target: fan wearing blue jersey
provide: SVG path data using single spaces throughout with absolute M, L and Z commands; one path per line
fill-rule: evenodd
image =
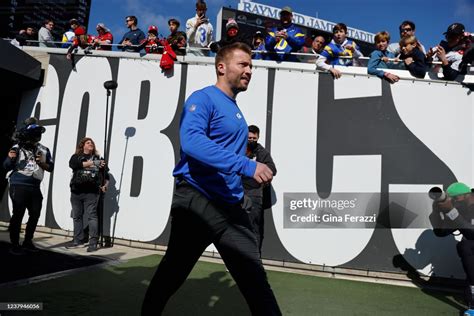
M 269 57 L 270 59 L 278 61 L 288 61 L 297 62 L 299 61 L 296 56 L 291 54 L 297 52 L 303 47 L 305 40 L 305 36 L 301 29 L 293 24 L 292 20 L 293 18 L 292 9 L 287 6 L 280 10 L 280 25 L 277 27 L 273 27 L 268 33 L 265 39 L 265 46 L 268 52 L 270 52 Z
M 333 31 L 333 40 L 326 46 L 321 54 L 322 57 L 325 58 L 327 63 L 331 65 L 335 65 L 350 66 L 357 65 L 357 59 L 363 56 L 359 49 L 358 45 L 352 40 L 347 39 L 347 26 L 343 23 L 339 23 L 334 26 Z
M 169 299 L 184 282 L 202 253 L 210 244 L 214 244 L 248 304 L 252 315 L 282 315 L 269 283 L 260 258 L 257 237 L 250 220 L 249 215 L 252 206 L 249 198 L 244 196 L 242 176 L 251 177 L 261 184 L 269 183 L 273 177 L 271 169 L 262 163 L 251 160 L 245 156 L 247 144 L 248 130 L 247 124 L 236 102 L 236 97 L 239 92 L 246 91 L 252 76 L 251 48 L 242 43 L 238 42 L 219 49 L 215 62 L 217 83 L 192 93 L 185 103 L 180 123 L 181 158 L 173 173 L 176 178 L 176 187 L 171 206 L 171 228 L 167 251 L 160 263 L 146 293 L 142 308 L 142 315 L 160 315 Z

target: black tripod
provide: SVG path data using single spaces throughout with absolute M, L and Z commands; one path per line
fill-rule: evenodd
M 101 188 L 105 185 L 106 181 L 107 165 L 108 152 L 107 151 L 108 125 L 109 119 L 108 121 L 109 113 L 109 98 L 111 95 L 111 90 L 115 90 L 118 86 L 117 81 L 112 80 L 104 82 L 104 87 L 107 91 L 106 106 L 105 120 L 104 141 L 104 145 L 103 149 L 104 153 L 103 158 L 106 164 L 102 171 L 103 172 L 102 177 Z M 104 205 L 104 192 L 100 189 L 100 198 L 99 196 L 100 202 L 98 215 L 99 219 L 99 233 L 100 239 L 99 243 L 102 248 L 104 245 L 103 227 Z M 109 241 L 105 243 L 108 246 L 112 246 Z

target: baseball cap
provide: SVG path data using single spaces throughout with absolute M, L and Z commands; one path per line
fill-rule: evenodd
M 291 8 L 292 7 L 286 6 L 282 8 L 280 12 L 280 16 L 283 12 L 287 12 L 291 14 L 293 13 L 293 12 Z
M 151 25 L 150 27 L 149 25 L 148 32 L 149 33 L 151 33 L 158 34 L 158 30 L 157 26 L 153 25 Z
M 253 37 L 256 38 L 264 38 L 264 36 L 262 32 L 260 31 L 256 31 Z
M 471 189 L 465 184 L 460 182 L 455 182 L 448 186 L 447 190 L 446 191 L 449 196 L 454 197 L 460 195 L 471 193 Z
M 98 23 L 96 27 L 96 29 L 99 28 L 103 29 L 105 32 L 110 32 L 110 30 L 106 27 L 104 23 Z
M 238 29 L 239 27 L 237 23 L 234 18 L 229 18 L 226 25 L 226 30 L 228 30 L 233 27 L 237 28 Z
M 449 24 L 447 31 L 444 33 L 442 34 L 447 35 L 460 35 L 464 33 L 465 32 L 465 28 L 463 24 L 459 23 L 454 23 L 450 25 Z

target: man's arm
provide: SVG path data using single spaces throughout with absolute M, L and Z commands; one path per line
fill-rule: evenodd
M 254 176 L 256 168 L 256 163 L 244 156 L 237 155 L 233 152 L 227 150 L 213 141 L 208 136 L 209 130 L 209 123 L 212 117 L 212 110 L 207 95 L 201 92 L 197 92 L 188 98 L 184 108 L 181 120 L 180 135 L 181 147 L 184 153 L 201 163 L 214 168 L 219 171 L 228 173 L 233 172 L 250 177 Z
M 304 35 L 300 29 L 298 28 L 296 28 L 294 32 L 290 32 L 287 37 L 286 40 L 291 47 L 293 52 L 300 50 L 303 47 L 305 39 Z

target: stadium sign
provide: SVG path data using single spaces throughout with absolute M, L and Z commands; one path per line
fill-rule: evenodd
M 280 8 L 270 6 L 246 0 L 241 0 L 238 6 L 238 10 L 275 19 L 279 19 Z M 333 27 L 336 23 L 305 15 L 294 12 L 293 15 L 293 23 L 331 33 Z M 370 43 L 374 43 L 374 34 L 369 32 L 349 27 L 348 28 L 348 37 Z

